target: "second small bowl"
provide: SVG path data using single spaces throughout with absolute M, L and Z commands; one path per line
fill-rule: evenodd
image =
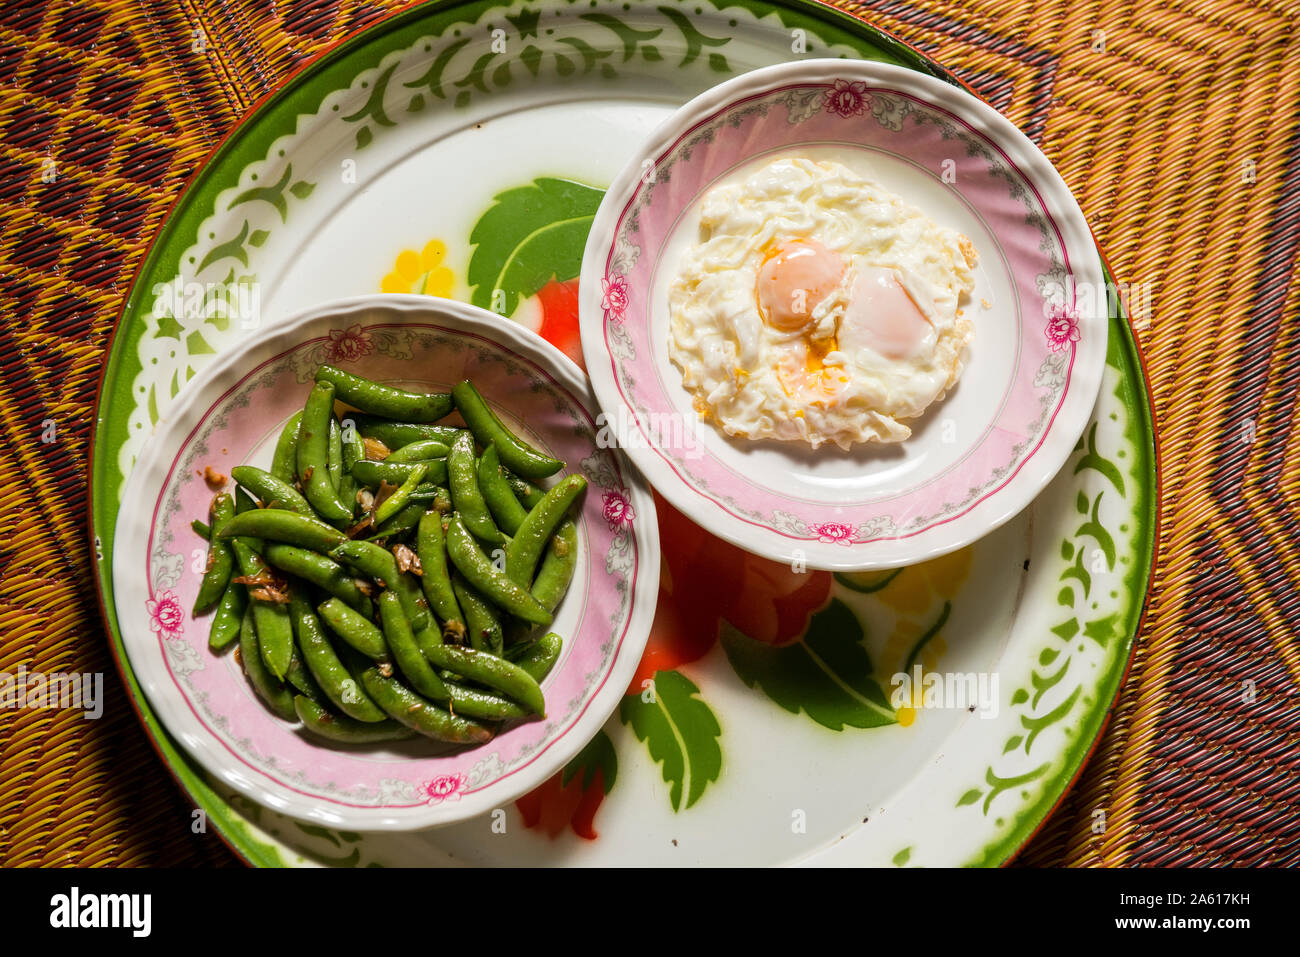
M 963 89 L 912 71 L 874 62 L 830 59 L 793 62 L 751 72 L 715 87 L 682 107 L 638 150 L 605 195 L 590 232 L 581 272 L 579 323 L 588 372 L 609 424 L 656 491 L 701 526 L 751 552 L 796 565 L 842 571 L 882 569 L 920 562 L 969 544 L 1021 511 L 1058 472 L 1077 441 L 1095 405 L 1106 357 L 1108 302 L 1100 258 L 1082 213 L 1050 161 L 1009 121 Z M 686 250 L 698 237 L 701 198 L 713 188 L 779 157 L 829 158 L 864 173 L 940 224 L 969 236 L 980 258 L 967 310 L 976 327 L 962 378 L 946 398 L 912 421 L 912 436 L 898 445 L 856 445 L 853 450 L 733 439 L 701 420 L 670 356 L 668 291 Z

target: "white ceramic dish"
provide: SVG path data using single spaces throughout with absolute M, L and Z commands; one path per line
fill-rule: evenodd
M 556 349 L 528 330 L 470 305 L 428 297 L 376 295 L 328 303 L 276 324 L 223 355 L 193 380 L 161 420 L 136 465 L 118 522 L 113 570 L 125 649 L 147 696 L 167 729 L 214 777 L 266 807 L 300 820 L 360 831 L 415 829 L 449 823 L 504 806 L 558 771 L 579 752 L 614 710 L 638 664 L 654 614 L 660 567 L 654 502 L 623 454 L 598 446 L 594 404 L 582 373 Z M 578 511 L 580 558 L 574 580 L 550 627 L 566 640 L 562 657 L 544 683 L 548 717 L 510 725 L 482 747 L 451 749 L 423 739 L 364 748 L 332 746 L 275 717 L 254 695 L 233 655 L 215 656 L 207 648 L 209 618 L 189 615 L 203 570 L 206 544 L 188 528 L 192 519 L 204 516 L 213 491 L 202 478 L 205 465 L 227 475 L 236 464 L 266 465 L 282 425 L 304 403 L 316 367 L 323 362 L 404 387 L 444 390 L 469 377 L 507 424 L 587 478 L 590 485 Z
M 922 561 L 970 544 L 1024 509 L 1057 473 L 1078 440 L 1096 401 L 1106 354 L 1108 317 L 1104 278 L 1084 216 L 1047 158 L 1003 116 L 959 88 L 916 72 L 880 63 L 821 58 L 757 69 L 704 92 L 672 115 L 633 155 L 604 197 L 586 243 L 579 300 L 582 343 L 594 389 L 626 449 L 657 491 L 703 527 L 747 550 L 778 561 L 840 571 L 897 567 Z M 976 327 L 961 382 L 912 425 L 914 435 L 897 446 L 857 446 L 852 450 L 733 439 L 700 420 L 668 354 L 668 290 L 684 251 L 698 234 L 699 202 L 710 189 L 782 155 L 830 158 L 870 175 L 936 221 L 969 236 L 979 254 L 975 291 L 965 307 Z

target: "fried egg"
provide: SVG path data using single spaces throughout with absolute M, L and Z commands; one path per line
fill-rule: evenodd
M 962 307 L 974 288 L 975 249 L 967 238 L 938 224 L 873 181 L 836 162 L 784 157 L 770 162 L 742 180 L 717 186 L 701 200 L 700 240 L 685 252 L 669 291 L 669 352 L 698 413 L 734 437 L 805 442 L 816 448 L 830 441 L 845 449 L 864 442 L 898 443 L 912 435 L 906 421 L 918 417 L 957 383 L 973 328 Z

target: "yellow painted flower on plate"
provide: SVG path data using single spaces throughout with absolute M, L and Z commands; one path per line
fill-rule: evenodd
M 444 241 L 435 239 L 428 242 L 419 253 L 412 249 L 402 250 L 396 258 L 393 270 L 383 277 L 380 290 L 385 293 L 415 293 L 450 298 L 454 283 L 454 274 L 443 262 L 447 250 Z
M 923 673 L 937 671 L 940 659 L 947 649 L 941 632 L 951 610 L 951 603 L 969 577 L 973 547 L 968 547 L 920 564 L 891 571 L 845 576 L 851 586 L 867 592 L 897 614 L 895 626 L 886 644 L 883 657 L 892 669 L 886 673 L 910 672 L 915 665 L 920 665 Z M 913 688 L 913 704 L 896 709 L 900 726 L 909 726 L 915 721 L 915 707 L 920 704 L 921 686 L 918 682 Z

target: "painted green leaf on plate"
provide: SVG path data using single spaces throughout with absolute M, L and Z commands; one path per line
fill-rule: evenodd
M 618 766 L 617 757 L 612 741 L 604 731 L 600 731 L 562 770 L 561 785 L 566 787 L 577 774 L 582 774 L 581 786 L 585 790 L 591 786 L 596 773 L 600 772 L 603 793 L 608 794 L 613 787 L 616 779 Z
M 475 249 L 468 265 L 468 281 L 473 288 L 472 303 L 506 316 L 512 315 L 521 300 L 534 295 L 551 280 L 568 281 L 578 275 L 589 229 L 604 192 L 576 182 L 552 178 L 538 178 L 528 185 L 498 193 L 491 208 L 479 219 L 469 238 Z
M 873 679 L 870 658 L 862 642 L 863 628 L 847 605 L 837 599 L 813 617 L 803 640 L 790 645 L 774 646 L 748 638 L 730 626 L 723 627 L 721 643 L 737 675 L 750 687 L 758 687 L 783 709 L 796 714 L 803 712 L 819 724 L 838 732 L 846 726 L 862 728 L 877 727 L 896 723 L 896 715 L 880 685 Z
M 697 696 L 699 688 L 677 671 L 659 671 L 654 675 L 652 687 L 645 692 L 624 697 L 620 705 L 620 718 L 647 747 L 653 760 L 662 765 L 663 780 L 671 785 L 670 800 L 674 811 L 690 807 L 698 801 L 711 781 L 716 781 L 721 771 L 722 754 L 718 742 L 721 730 L 716 718 L 706 703 Z

